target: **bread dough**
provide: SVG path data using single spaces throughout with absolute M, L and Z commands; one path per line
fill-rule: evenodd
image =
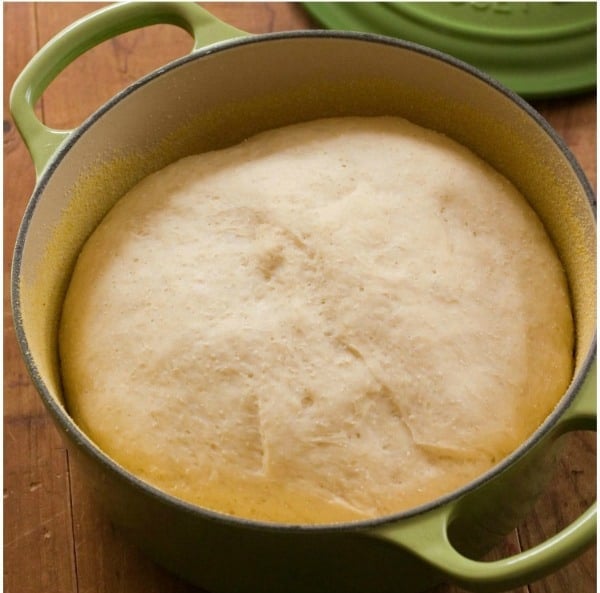
M 423 504 L 476 478 L 520 445 L 549 414 L 569 384 L 572 373 L 573 329 L 565 274 L 540 221 L 514 186 L 465 148 L 435 132 L 394 117 L 323 119 L 265 132 L 231 148 L 187 157 L 144 179 L 116 204 L 83 247 L 68 290 L 60 330 L 62 371 L 69 412 L 101 449 L 134 474 L 172 495 L 213 510 L 254 519 L 291 523 L 324 523 L 377 517 Z

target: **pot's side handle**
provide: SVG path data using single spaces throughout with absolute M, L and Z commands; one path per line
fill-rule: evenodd
M 68 137 L 72 130 L 58 130 L 47 127 L 37 118 L 34 108 L 39 98 L 56 76 L 78 57 L 93 47 L 111 38 L 135 29 L 155 24 L 171 24 L 186 29 L 194 39 L 194 50 L 213 43 L 248 34 L 219 20 L 193 2 L 140 2 L 133 1 L 114 4 L 99 10 L 77 21 L 52 38 L 30 61 L 13 85 L 10 98 L 10 110 L 16 125 L 31 155 L 38 178 L 62 142 Z
M 428 513 L 414 517 L 400 527 L 394 525 L 376 528 L 371 534 L 393 542 L 412 552 L 447 576 L 448 580 L 465 588 L 480 593 L 497 593 L 525 585 L 550 574 L 574 559 L 594 543 L 596 539 L 596 502 L 583 514 L 557 534 L 532 548 L 507 558 L 491 562 L 473 560 L 462 555 L 453 545 L 448 536 L 448 529 L 453 513 L 453 505 L 446 505 Z M 596 361 L 594 360 L 585 383 L 576 399 L 556 427 L 557 435 L 577 430 L 596 430 Z

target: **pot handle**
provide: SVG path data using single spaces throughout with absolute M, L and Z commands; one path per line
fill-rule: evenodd
M 34 108 L 38 100 L 56 76 L 78 57 L 93 47 L 111 38 L 135 29 L 155 24 L 171 24 L 185 29 L 194 39 L 193 51 L 216 42 L 248 34 L 219 20 L 193 2 L 143 2 L 132 1 L 114 4 L 99 10 L 77 21 L 52 38 L 31 60 L 14 83 L 10 98 L 10 110 L 16 125 L 31 155 L 38 178 L 62 142 L 71 134 L 73 130 L 60 130 L 47 127 L 37 118 Z
M 448 528 L 454 512 L 454 504 L 443 505 L 435 511 L 416 516 L 400 527 L 394 525 L 376 528 L 371 534 L 402 546 L 447 576 L 448 580 L 466 589 L 480 593 L 497 593 L 525 585 L 546 576 L 570 562 L 592 545 L 596 538 L 596 503 L 594 502 L 581 516 L 554 536 L 532 548 L 507 558 L 491 562 L 473 560 L 462 555 L 453 545 L 448 536 Z M 596 430 L 596 361 L 594 360 L 586 380 L 578 396 L 555 428 L 558 436 L 574 430 Z

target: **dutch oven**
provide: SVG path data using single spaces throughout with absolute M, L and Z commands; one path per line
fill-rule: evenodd
M 67 443 L 71 456 L 80 464 L 114 523 L 156 561 L 196 584 L 216 592 L 418 592 L 446 579 L 474 591 L 502 591 L 544 576 L 575 557 L 596 540 L 595 504 L 559 533 L 535 547 L 511 557 L 491 562 L 476 560 L 522 519 L 549 477 L 561 436 L 573 430 L 595 430 L 596 235 L 593 192 L 581 169 L 556 133 L 524 100 L 475 68 L 437 51 L 415 44 L 373 34 L 310 30 L 251 36 L 219 21 L 193 3 L 123 3 L 107 7 L 79 21 L 51 40 L 29 63 L 11 90 L 11 112 L 32 156 L 38 180 L 20 228 L 13 260 L 12 299 L 18 340 L 34 384 Z M 568 277 L 576 326 L 575 370 L 572 383 L 550 416 L 525 443 L 489 472 L 459 490 L 413 510 L 372 520 L 320 526 L 273 524 L 230 517 L 182 502 L 138 480 L 99 450 L 69 417 L 62 397 L 56 333 L 64 293 L 75 260 L 84 241 L 113 203 L 141 178 L 183 156 L 231 145 L 259 131 L 317 118 L 344 115 L 396 115 L 441 132 L 466 145 L 512 181 L 538 213 L 556 247 Z M 186 29 L 195 39 L 194 51 L 139 80 L 113 98 L 73 131 L 49 129 L 36 118 L 33 107 L 44 90 L 63 68 L 94 45 L 129 30 L 157 23 L 170 23 Z

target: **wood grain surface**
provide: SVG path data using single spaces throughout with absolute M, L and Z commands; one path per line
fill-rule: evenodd
M 9 593 L 189 593 L 199 591 L 157 567 L 121 538 L 93 503 L 89 489 L 69 460 L 69 454 L 28 379 L 15 338 L 9 300 L 10 261 L 19 223 L 36 181 L 32 163 L 8 113 L 8 94 L 15 79 L 34 53 L 59 30 L 104 4 L 83 2 L 61 3 L 3 3 L 4 19 L 4 592 Z M 74 128 L 114 94 L 154 68 L 190 51 L 192 43 L 186 32 L 168 25 L 156 25 L 108 40 L 75 61 L 50 85 L 37 106 L 37 114 L 49 125 L 63 129 Z M 596 480 L 596 435 L 573 433 L 561 458 L 549 490 L 538 502 L 532 514 L 488 557 L 497 558 L 518 552 L 540 542 L 570 522 L 595 500 Z M 572 149 L 594 187 L 596 183 L 596 94 L 591 94 L 533 103 Z M 297 3 L 226 2 L 205 4 L 214 15 L 239 28 L 254 33 L 317 27 Z M 596 590 L 596 551 L 595 547 L 554 574 L 512 593 L 591 593 Z M 458 593 L 462 589 L 444 584 L 430 593 Z

